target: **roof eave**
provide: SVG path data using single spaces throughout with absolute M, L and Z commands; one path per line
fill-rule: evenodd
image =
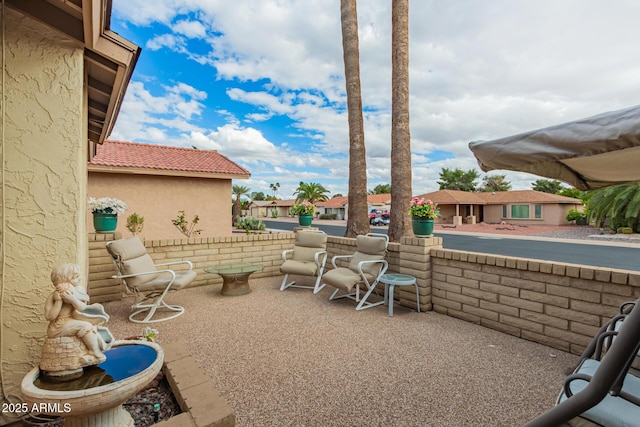
M 88 163 L 88 172 L 113 173 L 118 174 L 141 175 L 169 176 L 178 177 L 200 178 L 213 179 L 249 179 L 251 174 L 239 174 L 210 172 L 185 171 L 165 169 L 157 169 L 134 167 L 127 167 L 99 165 Z

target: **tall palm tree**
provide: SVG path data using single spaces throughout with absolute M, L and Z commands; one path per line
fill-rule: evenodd
M 354 237 L 360 234 L 366 234 L 371 230 L 368 218 L 367 192 L 366 183 L 366 155 L 364 139 L 364 132 L 359 65 L 359 45 L 356 0 L 341 0 L 341 17 L 343 52 L 347 99 L 350 147 L 349 152 L 349 190 L 348 195 L 349 213 L 346 226 L 345 237 Z
M 272 183 L 271 182 L 270 187 L 273 192 L 273 197 L 275 201 L 276 199 L 276 194 L 278 190 L 280 187 L 280 183 L 278 182 L 274 183 Z
M 233 207 L 232 224 L 236 224 L 238 218 L 241 214 L 241 208 L 240 197 L 243 195 L 249 194 L 250 190 L 248 187 L 237 185 L 232 185 L 232 194 L 235 195 L 235 198 Z
M 388 233 L 390 241 L 399 241 L 401 237 L 410 234 L 410 225 L 408 213 L 412 192 L 411 154 L 410 141 L 409 114 L 409 32 L 408 28 L 409 8 L 408 0 L 392 0 L 392 127 L 391 150 L 391 185 L 392 191 L 391 198 L 390 221 Z
M 296 196 L 296 204 L 306 200 L 313 205 L 319 201 L 324 201 L 328 200 L 328 195 L 329 191 L 325 187 L 318 183 L 308 183 L 300 182 L 298 188 L 294 191 L 293 195 Z

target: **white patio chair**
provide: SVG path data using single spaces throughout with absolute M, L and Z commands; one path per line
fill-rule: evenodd
M 338 255 L 331 258 L 334 269 L 325 273 L 320 282 L 336 288 L 329 299 L 349 298 L 359 302 L 355 310 L 360 310 L 384 304 L 384 300 L 373 303 L 367 301 L 378 283 L 380 277 L 387 271 L 388 263 L 385 259 L 389 239 L 386 234 L 370 233 L 366 235 L 359 235 L 356 239 L 356 252 L 352 255 Z M 336 261 L 342 259 L 349 259 L 349 267 L 338 267 Z M 360 286 L 366 287 L 366 294 L 360 299 Z M 347 294 L 338 295 L 342 291 Z
M 313 294 L 318 293 L 325 285 L 320 286 L 320 282 L 324 269 L 327 257 L 326 245 L 327 241 L 327 236 L 323 231 L 315 230 L 305 230 L 296 232 L 295 243 L 293 249 L 286 250 L 282 252 L 283 263 L 280 268 L 280 272 L 285 273 L 280 289 L 282 291 L 290 287 L 313 289 Z M 287 283 L 288 279 L 290 275 L 317 276 L 314 286 L 300 285 L 294 281 Z
M 140 239 L 136 237 L 106 242 L 107 249 L 111 256 L 117 274 L 111 277 L 121 279 L 127 292 L 136 294 L 136 302 L 131 308 L 135 311 L 129 316 L 129 320 L 135 323 L 155 323 L 175 318 L 183 314 L 185 309 L 181 306 L 165 304 L 164 298 L 168 292 L 174 292 L 186 286 L 195 279 L 196 274 L 190 261 L 183 261 L 155 264 Z M 171 269 L 157 269 L 173 265 L 185 264 L 189 269 L 176 272 Z M 165 317 L 153 318 L 159 310 L 171 312 Z M 141 314 L 145 316 L 141 319 L 139 318 Z

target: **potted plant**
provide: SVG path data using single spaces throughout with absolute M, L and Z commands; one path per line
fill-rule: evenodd
M 304 201 L 300 204 L 295 204 L 292 209 L 293 215 L 298 215 L 299 225 L 305 227 L 311 226 L 314 212 L 315 214 L 315 206 L 308 202 Z
M 117 226 L 117 216 L 124 213 L 127 209 L 127 205 L 119 199 L 107 197 L 101 198 L 89 198 L 88 203 L 93 215 L 93 222 L 96 233 L 111 233 L 115 231 Z
M 418 197 L 412 199 L 409 211 L 409 214 L 412 218 L 412 227 L 415 237 L 431 237 L 433 233 L 435 218 L 439 216 L 439 208 L 437 204 L 430 200 L 426 200 Z

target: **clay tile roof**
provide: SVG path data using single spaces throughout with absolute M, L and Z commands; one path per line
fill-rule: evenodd
M 327 207 L 343 207 L 348 201 L 348 197 L 344 196 L 340 197 L 335 197 L 322 202 L 318 202 L 316 206 Z
M 439 204 L 485 204 L 485 202 L 479 193 L 468 192 L 456 190 L 440 190 L 434 192 L 423 194 L 416 197 L 421 198 L 428 199 Z
M 417 197 L 431 200 L 439 204 L 498 204 L 521 203 L 555 203 L 582 204 L 582 200 L 573 198 L 531 190 L 519 190 L 499 192 L 481 192 L 477 193 L 454 190 L 440 190 L 434 192 L 423 194 Z
M 108 140 L 96 148 L 96 154 L 88 164 L 92 165 L 131 168 L 139 168 L 148 169 L 235 175 L 248 177 L 250 172 L 214 150 L 203 150 L 159 145 Z
M 367 200 L 369 203 L 376 204 L 389 204 L 391 200 L 391 194 L 369 194 L 371 195 L 367 195 Z

